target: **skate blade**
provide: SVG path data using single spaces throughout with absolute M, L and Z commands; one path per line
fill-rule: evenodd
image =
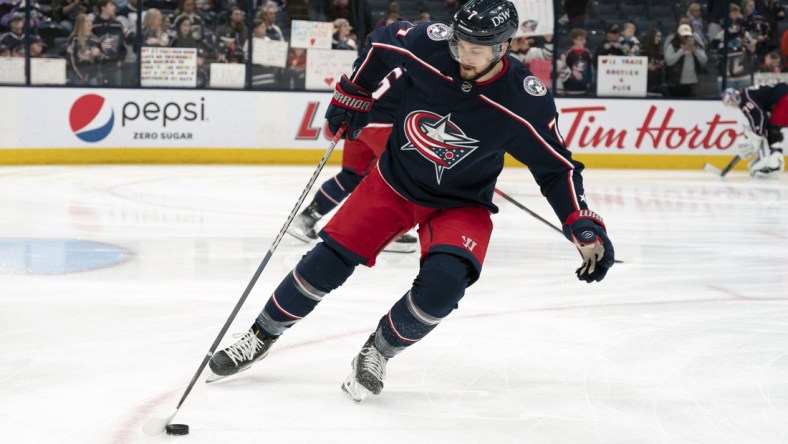
M 357 403 L 359 403 L 373 393 L 367 389 L 356 381 L 355 378 L 354 373 L 351 373 L 341 386 L 342 390 L 349 399 Z
M 316 240 L 309 237 L 302 233 L 295 230 L 289 229 L 285 231 L 287 232 L 286 233 L 295 238 L 305 243 L 310 243 Z
M 206 378 L 205 383 L 209 384 L 238 374 L 251 368 L 251 366 L 245 368 L 240 370 L 237 372 L 230 375 L 226 375 L 222 376 L 215 373 L 210 368 L 206 369 L 208 374 Z

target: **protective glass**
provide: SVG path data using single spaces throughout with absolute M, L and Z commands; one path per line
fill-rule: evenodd
M 455 35 L 447 41 L 453 58 L 461 64 L 474 67 L 486 67 L 501 56 L 503 52 L 503 44 L 497 44 L 492 46 L 478 45 L 458 39 Z

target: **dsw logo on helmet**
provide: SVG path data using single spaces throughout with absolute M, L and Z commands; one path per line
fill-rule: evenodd
M 502 44 L 510 39 L 516 31 L 519 23 L 517 11 L 513 3 L 508 0 L 470 0 L 454 15 L 453 25 L 454 36 L 471 43 L 490 46 Z

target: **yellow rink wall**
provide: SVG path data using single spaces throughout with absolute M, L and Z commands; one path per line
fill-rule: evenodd
M 330 144 L 324 130 L 322 117 L 330 99 L 330 93 L 136 89 L 22 88 L 0 88 L 0 165 L 91 164 L 317 164 Z M 559 99 L 555 100 L 559 112 L 558 129 L 576 158 L 591 168 L 699 169 L 707 162 L 723 167 L 735 154 L 735 139 L 745 120 L 738 110 L 726 108 L 718 101 L 681 101 L 626 99 Z M 341 160 L 341 143 L 328 163 L 339 164 Z M 522 166 L 516 160 L 507 157 L 507 166 Z

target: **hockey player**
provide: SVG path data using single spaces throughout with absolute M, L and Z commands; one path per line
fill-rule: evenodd
M 356 187 L 363 178 L 370 173 L 385 147 L 391 131 L 395 113 L 401 99 L 400 78 L 403 74 L 401 68 L 393 70 L 376 92 L 377 99 L 370 112 L 370 122 L 361 132 L 356 140 L 346 140 L 344 144 L 341 172 L 322 184 L 309 205 L 295 217 L 287 233 L 304 242 L 309 243 L 317 239 L 315 225 L 323 216 L 331 211 L 345 199 Z M 387 245 L 383 251 L 405 253 L 416 252 L 418 241 L 414 236 L 406 233 Z
M 352 370 L 341 389 L 355 402 L 382 391 L 388 361 L 430 333 L 458 305 L 468 287 L 479 278 L 492 230 L 491 214 L 498 211 L 492 200 L 496 180 L 502 169 L 506 151 L 527 165 L 561 222 L 566 236 L 577 248 L 583 260 L 576 277 L 589 283 L 602 280 L 614 262 L 614 251 L 601 218 L 587 207 L 581 172 L 584 166 L 572 159 L 558 130 L 556 105 L 549 91 L 527 68 L 506 53 L 519 23 L 515 6 L 507 0 L 470 0 L 458 10 L 450 26 L 436 21 L 415 26 L 402 20 L 372 32 L 367 50 L 356 60 L 352 77 L 340 80 L 326 115 L 331 132 L 345 126 L 351 140 L 366 123 L 373 99 L 369 92 L 391 69 L 402 66 L 408 77 L 391 136 L 376 168 L 365 178 L 319 234 L 323 241 L 306 254 L 276 289 L 244 337 L 211 357 L 210 366 L 214 380 L 246 369 L 265 356 L 279 336 L 310 313 L 327 294 L 342 285 L 358 265 L 374 266 L 377 253 L 392 239 L 417 225 L 421 249 L 421 265 L 412 287 L 387 311 L 352 362 Z
M 728 88 L 723 92 L 722 99 L 725 105 L 732 107 L 737 107 L 743 112 L 749 123 L 749 128 L 745 128 L 744 134 L 746 142 L 738 144 L 739 156 L 743 159 L 753 159 L 747 164 L 751 176 L 761 178 L 775 178 L 780 176 L 784 169 L 784 159 L 782 145 L 782 128 L 788 126 L 788 83 L 779 83 L 773 86 L 764 85 L 745 88 L 741 92 L 733 88 Z

